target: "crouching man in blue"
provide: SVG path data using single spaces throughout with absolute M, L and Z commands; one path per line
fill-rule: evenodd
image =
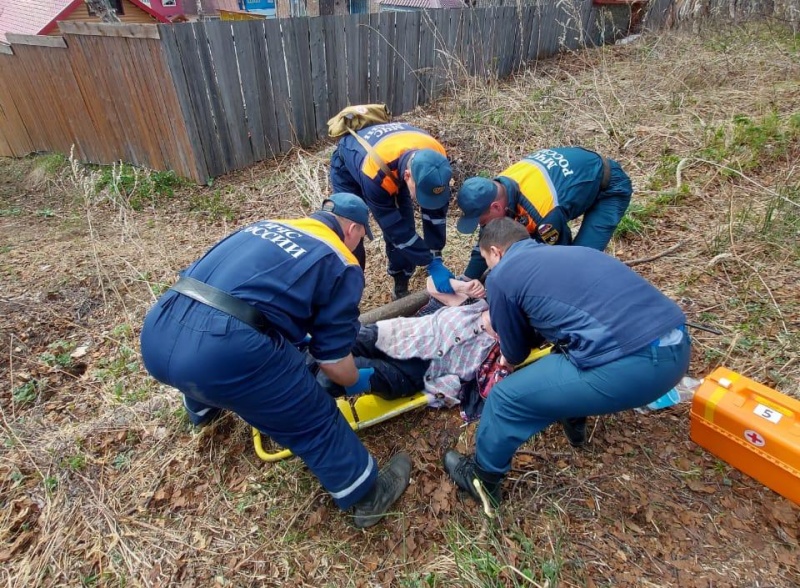
M 559 147 L 538 150 L 509 167 L 492 180 L 480 176 L 466 180 L 458 194 L 458 204 L 463 213 L 457 224 L 458 232 L 470 234 L 493 219 L 507 217 L 513 218 L 525 227 L 531 238 L 549 245 L 577 245 L 603 250 L 610 241 L 631 200 L 632 186 L 630 179 L 617 162 L 581 147 Z M 465 274 L 469 278 L 479 278 L 487 268 L 477 246 L 473 250 Z M 568 222 L 583 215 L 580 230 L 573 240 Z
M 454 276 L 443 262 L 441 254 L 446 242 L 446 220 L 450 198 L 450 183 L 452 172 L 444 147 L 425 131 L 404 123 L 389 123 L 370 126 L 358 131 L 358 138 L 348 134 L 340 140 L 331 158 L 330 180 L 334 190 L 355 193 L 364 199 L 383 232 L 388 262 L 388 272 L 394 280 L 393 300 L 409 295 L 409 281 L 417 266 L 425 266 L 440 292 L 453 294 L 449 281 Z M 422 238 L 417 234 L 413 201 L 421 208 Z M 363 264 L 365 250 L 361 245 L 354 252 Z
M 526 440 L 561 419 L 572 442 L 585 440 L 585 416 L 617 412 L 647 404 L 663 395 L 684 376 L 690 360 L 690 341 L 684 327 L 685 317 L 679 307 L 643 278 L 621 262 L 594 249 L 576 246 L 547 246 L 530 239 L 524 227 L 508 217 L 488 222 L 479 241 L 480 251 L 491 270 L 486 283 L 492 326 L 498 334 L 502 356 L 509 366 L 520 363 L 543 338 L 561 349 L 502 379 L 488 396 L 476 435 L 474 456 L 464 456 L 452 449 L 444 455 L 444 468 L 456 484 L 480 501 L 481 492 L 496 504 L 500 501 L 502 480 L 510 468 L 513 455 Z
M 305 354 L 298 350 L 310 334 L 309 350 L 330 379 L 354 392 L 366 390 L 368 377 L 358 371 L 350 352 L 359 329 L 358 312 L 365 277 L 352 251 L 369 232 L 368 207 L 354 194 L 337 193 L 324 202 L 322 210 L 304 219 L 259 221 L 223 239 L 184 272 L 178 282 L 148 311 L 140 338 L 144 365 L 154 378 L 181 391 L 190 421 L 201 427 L 225 409 L 230 410 L 302 459 L 343 511 L 354 507 L 354 525 L 365 528 L 378 522 L 410 483 L 410 456 L 399 452 L 379 474 L 375 459 L 369 454 L 338 409 L 334 399 L 321 389 L 305 365 Z

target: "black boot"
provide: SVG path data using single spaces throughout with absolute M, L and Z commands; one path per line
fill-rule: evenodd
M 392 299 L 397 300 L 409 295 L 409 283 L 410 277 L 401 272 L 392 276 L 394 280 L 394 286 L 392 294 Z
M 372 488 L 361 500 L 354 505 L 354 525 L 359 528 L 366 528 L 374 525 L 380 521 L 387 512 L 389 508 L 402 494 L 408 486 L 410 481 L 411 461 L 408 453 L 402 452 L 392 457 L 388 464 L 381 470 Z
M 472 456 L 465 456 L 454 450 L 448 450 L 445 454 L 443 460 L 445 470 L 458 487 L 466 491 L 477 501 L 487 507 L 497 507 L 501 501 L 501 487 L 504 475 L 500 474 L 493 474 L 483 471 L 476 463 Z M 487 505 L 481 495 L 481 490 L 491 504 Z M 477 489 L 478 484 L 482 490 Z
M 572 418 L 562 419 L 560 422 L 563 428 L 565 436 L 566 436 L 571 446 L 578 448 L 582 447 L 586 444 L 587 436 L 586 432 L 587 418 L 585 417 Z

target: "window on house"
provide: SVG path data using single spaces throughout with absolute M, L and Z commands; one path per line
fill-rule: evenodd
M 115 11 L 117 15 L 124 15 L 123 4 L 123 0 L 106 0 L 111 8 Z M 96 12 L 93 8 L 93 2 L 87 1 L 88 12 L 90 16 L 96 16 Z
M 173 7 L 177 5 L 177 0 L 162 0 L 162 6 L 165 7 Z
M 350 14 L 364 14 L 369 12 L 369 0 L 350 0 Z

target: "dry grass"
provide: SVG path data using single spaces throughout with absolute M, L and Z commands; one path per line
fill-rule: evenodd
M 147 378 L 138 361 L 138 332 L 144 312 L 181 269 L 236 226 L 263 217 L 304 215 L 327 193 L 328 144 L 318 152 L 301 152 L 218 179 L 211 188 L 185 187 L 137 211 L 123 193 L 94 192 L 95 171 L 70 165 L 42 171 L 43 159 L 0 160 L 1 373 L 2 453 L 0 460 L 0 582 L 9 586 L 274 586 L 781 585 L 797 584 L 797 508 L 687 442 L 686 406 L 646 416 L 630 413 L 597 419 L 590 451 L 573 453 L 555 430 L 533 439 L 518 456 L 506 488 L 510 498 L 501 518 L 487 523 L 468 505 L 460 505 L 438 462 L 441 450 L 457 443 L 469 449 L 475 427 L 462 428 L 456 413 L 421 411 L 365 432 L 365 444 L 382 460 L 400 447 L 412 451 L 415 479 L 395 515 L 369 532 L 353 530 L 297 459 L 267 466 L 255 457 L 245 424 L 231 416 L 198 435 L 182 419 L 179 397 Z M 505 84 L 467 84 L 452 98 L 405 118 L 441 137 L 453 159 L 457 186 L 472 173 L 494 174 L 535 148 L 575 142 L 619 160 L 635 181 L 635 204 L 610 252 L 626 261 L 657 254 L 682 240 L 685 247 L 635 268 L 680 302 L 692 320 L 722 330 L 722 337 L 695 331 L 694 376 L 723 364 L 800 398 L 799 326 L 800 112 L 798 40 L 780 26 L 758 26 L 688 36 L 675 33 L 642 38 L 637 44 L 596 49 L 540 62 Z M 388 301 L 380 239 L 369 244 L 368 285 L 363 311 Z M 463 268 L 473 240 L 456 233 L 454 212 L 449 221 L 448 265 Z

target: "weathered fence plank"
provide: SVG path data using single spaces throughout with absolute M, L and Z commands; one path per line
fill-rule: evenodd
M 527 14 L 525 32 L 523 35 L 523 41 L 527 40 L 527 46 L 525 47 L 524 60 L 529 61 L 535 59 L 538 53 L 540 28 L 539 25 L 539 18 L 540 8 L 534 5 L 526 7 Z
M 62 36 L 53 36 L 31 35 L 8 33 L 6 36 L 8 43 L 19 45 L 38 46 L 56 48 L 66 48 L 66 44 Z
M 34 151 L 34 146 L 26 125 L 25 113 L 19 110 L 12 89 L 15 85 L 0 83 L 0 129 L 4 138 L 4 149 L 0 154 L 21 157 Z M 0 55 L 0 79 L 7 80 L 12 79 L 15 59 L 19 59 L 12 53 Z
M 244 114 L 252 161 L 260 161 L 267 157 L 267 150 L 258 95 L 258 88 L 255 57 L 256 45 L 254 34 L 260 30 L 258 21 L 252 20 L 233 22 L 234 41 L 241 91 L 244 104 Z
M 205 183 L 209 178 L 200 149 L 194 147 L 199 144 L 193 115 L 178 116 L 183 112 L 179 95 L 168 65 L 166 48 L 162 43 L 151 40 L 142 44 L 142 53 L 149 53 L 150 61 L 146 67 L 148 87 L 153 100 L 159 108 L 159 137 L 163 151 L 167 153 L 168 161 L 172 162 L 169 168 L 174 170 L 181 176 L 191 178 L 200 183 Z
M 210 159 L 215 141 L 210 128 L 198 125 L 198 115 L 201 110 L 200 104 L 195 104 L 196 100 L 191 93 L 178 46 L 176 36 L 176 26 L 163 26 L 161 37 L 165 60 L 165 67 L 169 72 L 177 104 L 175 112 L 179 110 L 183 113 L 182 120 L 184 124 L 191 152 L 183 155 L 187 160 L 192 162 L 191 166 L 196 170 L 196 179 L 201 182 L 205 182 L 209 178 L 220 173 L 213 168 L 214 162 Z
M 381 55 L 384 50 L 384 44 L 380 34 L 380 28 L 381 14 L 372 12 L 369 16 L 369 32 L 368 36 L 369 52 L 369 67 L 368 71 L 369 81 L 369 103 L 375 103 L 380 101 L 380 87 L 383 82 L 381 78 L 383 73 L 380 69 Z
M 322 138 L 326 136 L 326 122 L 332 116 L 329 111 L 327 80 L 327 72 L 323 23 L 323 18 L 317 17 L 309 19 L 309 36 L 311 67 L 311 78 L 316 134 L 317 138 Z
M 280 133 L 276 110 L 267 46 L 264 21 L 252 21 L 253 27 L 252 33 L 254 57 L 254 63 L 256 78 L 256 89 L 257 105 L 259 109 L 262 126 L 262 133 L 265 138 L 265 147 L 270 155 L 274 157 L 282 152 L 280 141 Z
M 421 105 L 430 102 L 433 98 L 433 90 L 435 59 L 434 49 L 435 45 L 435 25 L 433 19 L 433 11 L 428 10 L 422 13 L 420 25 L 419 56 L 417 75 L 419 86 L 415 105 Z
M 309 145 L 317 139 L 314 114 L 311 75 L 311 62 L 309 42 L 309 27 L 307 18 L 285 19 L 285 48 L 287 60 L 293 117 L 297 137 L 301 145 Z
M 419 65 L 419 36 L 422 11 L 419 11 L 408 12 L 408 19 L 402 30 L 407 31 L 404 36 L 405 44 L 405 49 L 401 54 L 405 58 L 402 60 L 405 80 L 402 93 L 402 104 L 400 112 L 406 112 L 412 110 L 417 104 L 418 87 L 420 79 L 417 73 Z
M 170 42 L 166 46 L 170 55 L 171 71 L 177 87 L 185 88 L 195 120 L 195 125 L 200 141 L 199 146 L 202 151 L 207 171 L 211 177 L 219 176 L 229 169 L 224 152 L 226 148 L 217 129 L 217 122 L 214 118 L 210 99 L 194 25 L 190 24 L 183 24 L 172 27 L 169 33 L 164 32 L 168 40 L 174 33 L 175 45 Z M 176 62 L 179 58 L 181 66 L 178 70 Z
M 404 56 L 406 49 L 406 28 L 410 12 L 396 12 L 393 35 L 393 43 L 391 49 L 393 69 L 393 85 L 389 90 L 392 97 L 391 110 L 395 113 L 400 113 L 405 111 L 403 101 L 404 84 L 406 83 L 406 66 L 404 62 Z
M 115 24 L 69 21 L 62 21 L 58 23 L 61 34 L 87 35 L 120 38 L 148 38 L 157 40 L 160 38 L 158 25 L 152 24 L 123 24 L 119 23 Z
M 323 17 L 324 23 L 324 32 L 326 47 L 326 61 L 327 83 L 329 91 L 329 111 L 332 116 L 348 105 L 347 90 L 347 75 L 345 47 L 345 16 L 327 16 Z
M 282 21 L 274 20 L 268 20 L 264 22 L 267 51 L 277 124 L 279 131 L 279 153 L 288 152 L 295 143 L 289 91 L 288 75 L 286 69 L 286 60 L 284 52 Z
M 249 165 L 253 160 L 247 133 L 247 125 L 242 97 L 242 91 L 238 73 L 238 66 L 232 31 L 234 24 L 248 24 L 234 21 L 211 21 L 202 29 L 207 33 L 210 62 L 209 79 L 212 94 L 218 96 L 221 106 L 218 112 L 220 117 L 219 126 L 222 132 L 227 132 L 233 163 L 236 169 Z
M 394 44 L 396 36 L 396 12 L 389 12 L 381 15 L 380 31 L 381 45 L 379 59 L 379 67 L 381 74 L 381 78 L 378 101 L 387 104 L 394 114 L 395 113 L 391 90 L 395 88 L 395 76 L 394 59 L 397 52 Z
M 436 100 L 447 88 L 449 79 L 450 63 L 450 55 L 452 47 L 449 41 L 451 28 L 451 17 L 452 11 L 442 11 L 431 11 L 430 13 L 433 38 L 433 65 L 431 98 Z
M 345 40 L 345 49 L 347 57 L 346 66 L 347 75 L 348 103 L 353 104 L 366 103 L 369 98 L 367 74 L 369 67 L 367 15 L 356 15 L 347 20 Z

